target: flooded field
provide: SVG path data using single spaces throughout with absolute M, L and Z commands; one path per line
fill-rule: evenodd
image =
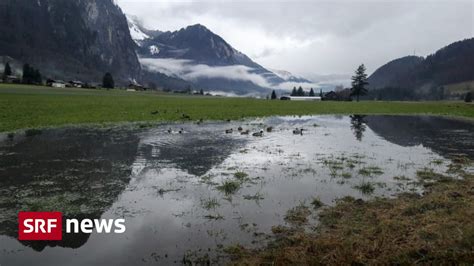
M 378 196 L 392 197 L 403 192 L 423 192 L 416 179 L 420 174 L 449 173 L 450 157 L 459 156 L 474 159 L 474 126 L 472 122 L 420 116 L 325 116 L 275 117 L 244 121 L 173 124 L 147 128 L 120 127 L 109 129 L 73 128 L 69 129 L 29 130 L 23 134 L 5 135 L 0 138 L 0 264 L 60 264 L 73 262 L 78 265 L 176 264 L 198 262 L 224 262 L 227 258 L 225 249 L 237 243 L 249 247 L 263 247 L 272 237 L 272 226 L 281 225 L 309 228 L 317 226 L 317 208 L 323 205 L 333 205 L 336 199 L 349 196 L 366 200 Z M 125 218 L 126 232 L 122 234 L 64 234 L 63 240 L 58 242 L 30 242 L 17 240 L 17 213 L 21 210 L 44 211 L 62 211 L 65 218 Z

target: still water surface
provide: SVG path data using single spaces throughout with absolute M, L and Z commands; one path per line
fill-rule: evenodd
M 290 225 L 284 218 L 288 210 L 299 205 L 309 205 L 313 198 L 318 198 L 326 205 L 334 205 L 334 200 L 346 196 L 367 199 L 377 196 L 391 197 L 402 192 L 422 192 L 416 184 L 416 171 L 427 167 L 441 173 L 446 172 L 450 156 L 464 156 L 474 159 L 474 126 L 472 122 L 420 116 L 324 116 L 278 117 L 233 122 L 163 125 L 147 129 L 125 128 L 99 129 L 85 128 L 53 129 L 1 137 L 0 142 L 0 265 L 32 264 L 49 265 L 75 264 L 80 265 L 178 264 L 208 256 L 214 262 L 226 261 L 221 247 L 238 243 L 248 246 L 260 247 L 272 238 L 271 227 L 275 225 Z M 64 234 L 64 240 L 57 242 L 21 242 L 17 240 L 17 213 L 21 210 L 59 210 L 68 218 L 126 218 L 126 230 L 125 234 Z M 221 187 L 225 181 L 238 182 L 235 191 L 225 193 Z M 371 183 L 375 191 L 365 194 L 356 187 L 365 183 Z M 318 223 L 315 215 L 306 226 L 310 228 Z M 238 130 L 238 126 L 250 131 L 250 135 L 242 135 Z M 254 137 L 252 133 L 264 130 L 263 137 Z M 304 129 L 302 134 L 294 134 L 295 128 Z M 232 129 L 232 133 L 225 133 L 225 129 Z

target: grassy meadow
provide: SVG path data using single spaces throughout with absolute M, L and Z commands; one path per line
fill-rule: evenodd
M 51 127 L 74 124 L 97 124 L 127 122 L 149 122 L 191 120 L 222 120 L 277 115 L 336 114 L 424 114 L 474 118 L 474 105 L 461 102 L 378 102 L 372 101 L 358 102 L 318 102 L 274 101 L 244 98 L 232 98 L 197 96 L 151 92 L 129 92 L 122 90 L 99 90 L 64 88 L 55 88 L 36 86 L 5 84 L 0 84 L 0 132 L 11 131 L 27 128 L 36 128 Z

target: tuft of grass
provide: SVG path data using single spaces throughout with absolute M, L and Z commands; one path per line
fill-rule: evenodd
M 238 179 L 239 180 L 243 181 L 244 180 L 248 177 L 248 174 L 244 172 L 240 171 L 234 173 L 234 177 Z
M 373 184 L 369 182 L 362 182 L 358 185 L 354 186 L 354 188 L 359 190 L 364 194 L 372 194 L 374 192 L 375 188 Z
M 446 182 L 451 180 L 452 178 L 439 173 L 434 172 L 434 170 L 429 168 L 424 168 L 422 169 L 417 171 L 416 174 L 419 179 L 423 182 L 430 181 L 435 181 Z
M 210 198 L 206 199 L 201 199 L 201 205 L 204 209 L 208 210 L 215 209 L 220 206 L 220 205 L 219 201 L 215 198 Z
M 233 194 L 239 190 L 241 186 L 241 183 L 237 181 L 233 180 L 226 180 L 219 186 L 217 186 L 217 189 L 227 195 L 229 195 Z
M 303 205 L 299 205 L 287 211 L 286 215 L 285 215 L 284 219 L 291 224 L 298 225 L 302 225 L 307 223 L 308 221 L 308 217 L 311 213 L 308 207 Z
M 222 215 L 218 214 L 210 214 L 206 215 L 203 217 L 209 220 L 221 220 L 225 218 Z
M 319 198 L 315 197 L 317 198 L 313 198 L 311 202 L 311 206 L 312 205 L 314 209 L 317 209 L 325 205 L 323 203 Z
M 393 177 L 394 180 L 403 181 L 408 181 L 411 179 L 403 175 L 401 176 L 397 176 Z
M 29 129 L 25 130 L 25 134 L 28 138 L 29 137 L 42 134 L 42 130 L 38 129 Z
M 253 195 L 245 195 L 242 197 L 246 200 L 252 200 L 257 201 L 262 200 L 264 199 L 263 195 L 259 192 L 258 192 Z
M 432 160 L 431 163 L 431 164 L 438 165 L 442 165 L 443 164 L 443 160 L 439 159 L 434 159 L 436 160 Z
M 351 173 L 347 172 L 345 172 L 341 174 L 342 177 L 346 179 L 348 179 L 352 177 Z
M 361 175 L 365 176 L 369 176 L 380 175 L 384 173 L 380 167 L 374 166 L 368 166 L 366 167 L 362 167 L 359 171 L 358 173 Z

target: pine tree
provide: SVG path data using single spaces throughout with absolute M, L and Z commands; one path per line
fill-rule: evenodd
M 466 103 L 472 102 L 472 92 L 468 92 L 465 97 L 464 100 Z
M 305 96 L 305 94 L 303 88 L 300 86 L 297 91 L 297 96 Z
M 34 74 L 34 70 L 31 68 L 29 64 L 24 64 L 23 66 L 23 70 L 22 83 L 27 84 L 31 84 L 33 83 L 33 79 L 32 79 Z
M 277 96 L 275 90 L 273 90 L 271 95 L 271 99 L 273 100 L 277 99 Z
M 311 88 L 309 94 L 310 97 L 314 97 L 315 95 L 313 88 Z
M 112 89 L 113 89 L 115 85 L 114 82 L 112 75 L 108 72 L 104 75 L 103 80 L 103 85 L 102 83 L 103 88 Z
M 297 96 L 297 92 L 296 87 L 294 87 L 291 94 L 289 95 L 292 96 Z
M 367 74 L 365 73 L 366 69 L 363 63 L 356 69 L 355 74 L 352 78 L 352 84 L 351 95 L 355 95 L 357 99 L 357 101 L 359 101 L 359 97 L 367 94 L 368 92 L 366 85 L 368 85 L 367 78 Z
M 202 95 L 204 95 L 204 93 L 203 89 L 200 89 L 200 90 L 199 94 Z
M 42 77 L 39 70 L 37 69 L 32 69 L 33 71 L 33 75 L 32 79 L 33 83 L 38 84 L 42 84 Z
M 323 97 L 323 93 L 321 88 L 320 91 L 319 95 L 322 99 Z
M 8 78 L 6 77 L 12 75 L 12 73 L 10 65 L 8 61 L 5 65 L 3 75 L 3 79 L 4 81 Z

